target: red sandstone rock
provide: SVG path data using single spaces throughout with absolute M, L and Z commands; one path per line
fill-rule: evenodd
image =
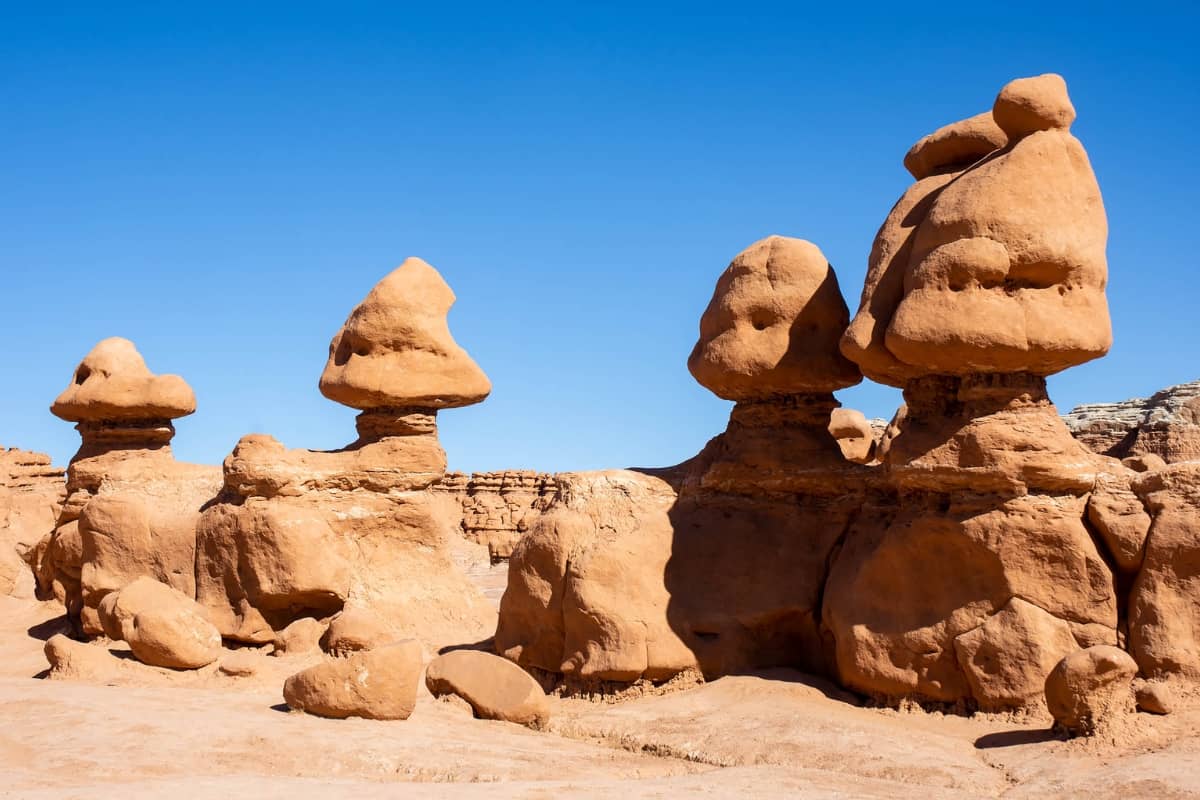
M 1052 670 L 1045 683 L 1046 703 L 1056 722 L 1073 735 L 1092 735 L 1122 716 L 1134 713 L 1135 707 L 1132 680 L 1137 672 L 1137 666 L 1127 652 L 1111 646 L 1095 646 L 1068 655 Z

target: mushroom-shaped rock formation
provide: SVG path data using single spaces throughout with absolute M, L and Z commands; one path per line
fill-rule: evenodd
M 196 405 L 192 390 L 180 376 L 152 374 L 132 342 L 120 337 L 101 340 L 74 370 L 70 384 L 50 408 L 55 415 L 76 423 L 83 442 L 67 470 L 67 499 L 60 512 L 54 532 L 41 542 L 31 557 L 42 597 L 57 597 L 84 633 L 95 635 L 102 633 L 96 609 L 104 596 L 143 576 L 163 581 L 189 597 L 194 597 L 195 526 L 201 506 L 214 497 L 221 484 L 218 468 L 175 462 L 169 444 L 175 433 L 171 420 L 194 412 Z
M 446 317 L 456 298 L 453 292 L 435 269 L 419 258 L 410 258 L 376 285 L 351 314 L 331 342 L 328 360 L 319 382 L 321 393 L 331 400 L 366 412 L 362 417 L 402 416 L 411 410 L 432 414 L 442 408 L 460 407 L 482 402 L 492 390 L 489 379 L 452 337 Z
M 726 430 L 693 459 L 670 469 L 559 474 L 551 502 L 514 548 L 496 636 L 497 651 L 524 666 L 558 673 L 570 681 L 664 679 L 691 668 L 712 676 L 761 667 L 796 666 L 823 672 L 829 657 L 817 617 L 830 554 L 860 505 L 869 470 L 846 460 L 830 428 L 834 389 L 857 382 L 858 375 L 836 350 L 848 315 L 830 267 L 815 245 L 774 236 L 745 250 L 722 276 L 701 325 L 701 336 L 688 365 L 699 380 L 719 395 L 737 400 Z
M 486 639 L 494 629 L 496 611 L 452 559 L 452 548 L 461 541 L 444 495 L 431 490 L 446 474 L 446 456 L 437 438 L 436 410 L 481 401 L 490 388 L 485 376 L 450 336 L 445 317 L 455 297 L 433 267 L 411 258 L 370 291 L 335 338 L 320 386 L 325 395 L 362 411 L 357 420 L 358 440 L 334 452 L 288 449 L 268 435 L 243 436 L 225 462 L 223 500 L 206 510 L 197 529 L 197 599 L 207 608 L 224 637 L 250 643 L 270 643 L 293 622 L 304 617 L 328 618 L 350 605 L 371 612 L 400 638 L 418 638 L 432 649 Z
M 886 496 L 859 515 L 832 567 L 824 598 L 824 620 L 836 643 L 837 676 L 849 687 L 885 698 L 913 697 L 992 708 L 1027 704 L 1038 695 L 1048 660 L 1064 650 L 1066 629 L 1079 646 L 1117 643 L 1118 604 L 1111 561 L 1088 526 L 1088 495 L 1100 485 L 1106 497 L 1094 510 L 1125 549 L 1122 564 L 1136 558 L 1138 517 L 1126 504 L 1131 473 L 1115 461 L 1100 459 L 1073 440 L 1047 395 L 1044 376 L 1105 353 L 1109 340 L 1105 288 L 1105 224 L 1102 202 L 1082 147 L 1066 130 L 1065 92 L 1032 95 L 1030 88 L 1054 82 L 1043 77 L 1004 88 L 992 113 L 996 137 L 964 134 L 963 153 L 948 148 L 955 162 L 919 181 L 893 210 L 877 238 L 859 314 L 842 342 L 842 350 L 871 377 L 903 387 L 906 406 L 881 448 Z M 917 176 L 932 168 L 912 154 L 927 155 L 934 139 L 954 139 L 954 129 L 979 131 L 975 117 L 932 135 L 909 154 Z M 1022 658 L 988 656 L 1001 648 L 1026 653 Z M 1006 138 L 1008 142 L 990 154 L 978 151 Z M 1049 121 L 1031 132 L 1036 114 Z

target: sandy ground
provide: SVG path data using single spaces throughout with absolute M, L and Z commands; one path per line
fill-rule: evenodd
M 0 796 L 37 798 L 331 798 L 435 797 L 622 798 L 697 796 L 922 798 L 993 797 L 1167 798 L 1200 796 L 1200 708 L 1189 708 L 1165 718 L 1142 715 L 1123 741 L 1062 741 L 1050 736 L 1047 719 L 970 718 L 863 708 L 831 687 L 789 671 L 727 678 L 696 688 L 612 704 L 557 698 L 550 728 L 542 732 L 472 718 L 464 708 L 424 695 L 408 721 L 324 720 L 286 711 L 279 692 L 283 679 L 313 656 L 279 659 L 255 652 L 245 656 L 259 667 L 256 675 L 234 679 L 211 667 L 192 674 L 158 670 L 112 657 L 122 667 L 100 682 L 44 680 L 43 639 L 55 631 L 56 606 L 0 597 Z

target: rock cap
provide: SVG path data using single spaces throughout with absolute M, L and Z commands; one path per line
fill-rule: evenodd
M 849 322 L 849 314 L 831 266 L 817 246 L 805 240 L 775 235 L 756 242 L 737 255 L 720 277 L 711 300 L 700 321 L 700 337 L 688 361 L 689 370 L 699 383 L 723 399 L 738 401 L 766 400 L 795 394 L 826 393 L 857 384 L 862 378 L 856 366 L 840 354 L 838 343 Z
M 450 333 L 446 315 L 457 298 L 436 269 L 417 257 L 410 257 L 398 268 L 382 279 L 351 313 L 331 342 L 329 357 L 318 384 L 324 397 L 360 410 L 421 408 L 432 409 L 460 407 L 480 402 L 491 392 L 491 382 Z
M 194 392 L 178 375 L 155 375 L 149 371 L 143 358 L 131 341 L 117 336 L 100 341 L 75 368 L 71 385 L 55 400 L 50 409 L 54 415 L 71 422 L 115 422 L 174 419 L 193 413 L 196 407 Z

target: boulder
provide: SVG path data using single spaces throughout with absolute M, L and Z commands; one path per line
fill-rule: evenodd
M 1139 711 L 1153 714 L 1164 715 L 1171 713 L 1176 707 L 1177 700 L 1170 686 L 1164 682 L 1135 679 L 1133 684 L 1136 706 Z
M 96 682 L 106 681 L 122 673 L 127 665 L 104 648 L 71 639 L 61 633 L 53 636 L 45 642 L 43 651 L 49 664 L 48 677 L 52 679 L 73 680 Z
M 215 662 L 221 653 L 221 636 L 195 601 L 170 587 L 147 578 L 139 578 L 123 589 L 106 597 L 101 606 L 100 617 L 104 631 L 112 638 L 126 640 L 137 659 L 149 665 L 181 669 L 199 668 Z
M 382 720 L 403 720 L 410 716 L 416 704 L 416 695 L 423 662 L 421 644 L 414 639 L 365 651 L 355 652 L 344 658 L 329 659 L 288 678 L 283 687 L 283 695 L 287 705 L 293 709 L 314 715 L 339 719 L 353 717 Z
M 395 630 L 383 619 L 368 608 L 351 607 L 345 609 L 331 620 L 327 630 L 321 639 L 321 648 L 333 656 L 344 656 L 354 652 L 367 650 L 393 643 L 399 638 Z
M 320 650 L 320 643 L 328 627 L 326 623 L 311 617 L 301 617 L 291 623 L 275 634 L 273 642 L 274 648 L 271 655 L 279 656 L 301 654 Z
M 809 241 L 773 235 L 755 243 L 736 256 L 719 280 L 709 305 L 701 317 L 699 339 L 688 361 L 689 370 L 699 383 L 726 400 L 744 401 L 815 392 L 829 392 L 858 383 L 862 379 L 856 367 L 841 355 L 836 347 L 849 319 L 833 270 L 820 250 Z
M 548 721 L 550 714 L 549 702 L 540 685 L 525 671 L 510 661 L 488 653 L 460 649 L 435 658 L 426 669 L 426 687 L 436 697 L 451 693 L 468 702 L 478 718 L 504 721 L 540 728 Z
M 1132 682 L 1137 672 L 1137 665 L 1127 652 L 1111 646 L 1095 646 L 1069 654 L 1059 662 L 1046 679 L 1045 688 L 1046 703 L 1057 724 L 1073 735 L 1092 735 L 1123 716 L 1133 713 L 1135 709 Z

